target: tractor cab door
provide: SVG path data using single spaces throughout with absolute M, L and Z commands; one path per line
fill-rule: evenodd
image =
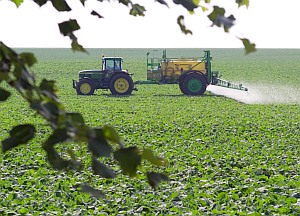
M 122 70 L 122 59 L 118 59 L 120 58 L 114 60 L 114 70 Z

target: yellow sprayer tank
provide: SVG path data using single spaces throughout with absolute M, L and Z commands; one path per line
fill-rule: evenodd
M 174 81 L 178 80 L 178 79 L 183 72 L 191 70 L 200 71 L 204 74 L 206 74 L 205 66 L 205 62 L 195 59 L 185 59 L 181 58 L 183 59 L 168 59 L 167 61 L 163 61 L 161 62 L 161 66 L 162 78 L 168 81 Z
M 204 50 L 204 56 L 199 58 L 167 58 L 166 51 L 167 50 L 163 50 L 163 54 L 161 58 L 158 57 L 158 50 L 155 50 L 151 53 L 149 51 L 147 54 L 147 81 L 138 81 L 134 84 L 178 84 L 181 91 L 184 95 L 200 95 L 204 94 L 208 85 L 214 85 L 222 87 L 246 91 L 249 90 L 241 85 L 243 84 L 235 84 L 222 79 L 221 79 L 218 71 L 212 71 L 210 50 Z M 148 56 L 152 53 L 152 58 Z

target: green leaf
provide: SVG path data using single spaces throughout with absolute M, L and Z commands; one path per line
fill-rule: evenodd
M 41 83 L 40 84 L 39 88 L 40 90 L 43 95 L 56 101 L 58 100 L 58 98 L 56 94 L 57 89 L 55 85 L 55 81 L 51 80 L 49 80 L 43 79 Z
M 66 116 L 67 121 L 69 124 L 69 126 L 79 128 L 77 127 L 81 127 L 85 125 L 84 120 L 81 114 L 79 113 L 67 113 Z
M 117 174 L 114 172 L 104 164 L 100 162 L 94 157 L 92 157 L 92 170 L 93 170 L 95 175 L 98 175 L 104 178 L 115 178 Z
M 192 34 L 192 31 L 191 31 L 187 29 L 186 28 L 184 22 L 184 18 L 182 15 L 178 17 L 177 22 L 180 27 L 181 31 L 186 34 Z
M 2 142 L 2 151 L 5 152 L 11 149 L 20 145 L 21 144 L 25 144 L 31 140 L 35 135 L 35 133 L 36 131 L 34 126 L 30 124 L 26 124 L 22 125 L 14 126 L 10 132 L 10 137 L 6 139 Z
M 14 88 L 15 87 L 21 92 L 22 92 L 27 89 L 28 90 L 30 90 L 34 88 L 35 84 L 35 79 L 33 75 L 28 71 L 26 67 L 18 65 L 17 64 L 13 72 L 13 73 L 16 78 L 16 80 L 14 84 Z
M 81 2 L 84 7 L 85 5 L 86 0 L 80 0 L 80 2 Z
M 29 211 L 29 209 L 22 207 L 19 211 L 20 214 L 27 214 Z
M 169 181 L 169 177 L 164 174 L 155 172 L 147 172 L 147 175 L 148 181 L 150 185 L 153 189 L 157 189 L 158 186 L 161 181 Z
M 230 28 L 234 25 L 235 17 L 232 15 L 231 15 L 227 17 L 224 16 L 225 12 L 225 9 L 217 6 L 214 6 L 214 10 L 208 16 L 209 19 L 213 22 L 212 26 L 215 25 L 219 26 L 217 27 L 221 27 L 223 26 L 225 32 L 228 32 Z
M 10 0 L 15 3 L 18 8 L 21 4 L 22 2 L 23 4 L 23 0 Z
M 54 92 L 56 91 L 55 85 L 55 81 L 53 80 L 49 80 L 43 79 L 42 82 L 41 82 L 39 87 L 41 91 L 45 91 L 43 90 Z
M 187 9 L 189 11 L 193 11 L 194 9 L 198 7 L 194 2 L 194 0 L 173 0 L 174 3 L 177 4 L 181 5 Z
M 171 198 L 173 199 L 179 196 L 179 193 L 180 192 L 176 191 L 171 194 Z
M 8 63 L 16 63 L 18 59 L 18 54 L 12 49 L 6 46 L 4 43 L 0 41 L 0 58 L 1 56 L 0 60 L 3 61 L 3 57 L 7 64 Z
M 204 6 L 200 5 L 198 6 L 201 7 L 202 11 L 204 12 L 208 11 L 208 8 Z
M 6 72 L 7 73 L 10 71 L 11 65 L 10 61 L 4 56 L 0 56 L 0 81 L 4 79 L 6 78 L 4 77 L 8 77 L 7 76 Z M 0 52 L 2 55 L 1 49 Z
M 34 0 L 34 2 L 40 6 L 42 6 L 47 3 L 48 0 Z
M 167 166 L 168 164 L 168 162 L 164 159 L 160 157 L 158 157 L 154 155 L 152 150 L 148 149 L 144 149 L 141 154 L 142 158 L 146 160 L 155 165 L 160 166 Z
M 71 9 L 68 5 L 65 0 L 51 0 L 52 4 L 53 4 L 54 8 L 56 8 L 57 11 L 71 11 Z
M 34 55 L 33 53 L 24 53 L 26 52 L 22 53 L 21 52 L 20 56 L 24 62 L 26 64 L 30 67 L 34 65 L 37 61 L 37 60 Z
M 218 17 L 223 16 L 224 18 L 225 10 L 224 8 L 217 7 L 219 6 L 214 6 L 214 10 L 211 12 L 212 13 L 208 15 L 208 18 L 214 23 L 215 23 Z
M 96 129 L 92 129 L 88 137 L 88 148 L 89 150 L 94 156 L 99 157 L 103 156 L 104 157 L 109 157 L 112 151 L 112 148 L 108 143 L 105 138 L 103 130 L 100 128 L 94 128 Z
M 102 128 L 104 135 L 105 139 L 119 144 L 121 141 L 121 140 L 117 132 L 114 127 L 110 126 L 105 126 Z
M 4 43 L 0 41 L 0 82 L 3 80 L 9 80 L 9 72 L 11 71 L 12 65 L 16 64 L 17 61 L 18 63 L 18 54 L 13 50 L 5 45 Z
M 105 198 L 105 195 L 101 190 L 95 189 L 92 187 L 86 184 L 85 184 L 81 186 L 81 192 L 89 193 L 92 197 L 94 197 L 98 199 L 99 198 Z
M 236 2 L 238 5 L 240 7 L 244 5 L 245 5 L 247 9 L 249 6 L 249 0 L 236 0 Z
M 166 1 L 162 0 L 157 0 L 158 3 L 159 1 L 159 3 L 167 6 L 168 7 L 169 7 Z
M 57 152 L 53 146 L 47 145 L 43 145 L 43 149 L 47 152 L 47 158 L 51 166 L 55 169 L 61 170 L 65 170 L 70 169 L 78 171 L 82 169 L 82 164 L 78 161 L 72 159 L 68 160 L 62 158 Z
M 57 129 L 53 131 L 53 132 L 44 143 L 43 145 L 50 146 L 54 146 L 54 145 L 59 143 L 64 142 L 69 138 L 70 138 L 68 134 L 67 133 L 66 129 Z
M 224 16 L 225 12 L 225 9 L 223 8 L 217 7 L 219 6 L 214 6 L 214 10 L 207 16 L 214 24 L 219 16 Z
M 133 146 L 134 147 L 124 148 L 120 149 L 114 152 L 114 156 L 117 161 L 118 161 L 121 168 L 125 174 L 127 174 L 131 177 L 137 176 L 136 175 L 137 169 L 138 167 L 141 163 L 141 156 L 139 155 L 139 151 L 137 147 Z
M 128 4 L 131 3 L 131 0 L 119 0 L 119 3 L 124 4 L 126 6 L 130 5 Z
M 43 149 L 45 150 L 47 154 L 47 158 L 49 162 L 52 166 L 53 168 L 60 169 L 60 170 L 68 167 L 68 165 L 69 165 L 67 161 L 62 159 L 59 155 L 55 149 L 52 145 L 43 145 Z
M 72 32 L 80 29 L 79 23 L 78 25 L 77 20 L 71 19 L 68 21 L 64 21 L 66 22 L 59 23 L 59 27 L 61 34 L 63 34 L 65 36 L 70 36 L 71 33 L 74 33 Z
M 53 102 L 55 101 L 49 101 L 51 102 L 44 103 L 39 106 L 41 107 L 35 106 L 34 106 L 35 104 L 32 105 L 33 108 L 38 110 L 43 117 L 47 119 L 52 123 L 56 124 L 58 123 L 58 119 L 59 115 L 63 112 L 62 107 L 61 109 L 60 104 Z
M 70 156 L 72 160 L 75 160 L 73 161 L 77 160 L 76 154 L 75 153 L 72 149 L 68 149 L 67 152 Z
M 97 16 L 99 18 L 104 18 L 104 17 L 95 11 L 93 10 L 91 13 L 91 15 Z
M 65 111 L 63 105 L 55 101 L 43 102 L 42 102 L 39 100 L 35 100 L 31 103 L 30 107 L 35 110 L 37 110 L 39 114 L 51 123 L 52 128 L 56 128 L 60 122 L 61 121 L 59 121 L 62 115 L 64 115 Z M 63 123 L 65 123 L 64 120 Z
M 37 110 L 39 114 L 47 120 L 51 125 L 51 127 L 55 129 L 56 128 L 59 126 L 64 127 L 66 126 L 64 120 L 62 121 L 60 120 L 64 117 L 65 112 L 64 108 L 62 104 L 55 101 L 51 101 L 44 103 L 46 102 L 42 102 L 39 100 L 33 100 L 31 104 L 31 108 Z
M 133 4 L 131 9 L 130 11 L 130 15 L 137 16 L 137 15 L 142 16 L 146 15 L 143 13 L 146 11 L 144 7 L 138 4 Z
M 256 50 L 255 46 L 256 46 L 255 44 L 251 43 L 250 42 L 248 39 L 244 38 L 239 38 L 243 43 L 243 44 L 245 48 L 245 53 L 248 54 L 252 52 L 255 52 Z
M 4 101 L 8 99 L 8 97 L 12 94 L 10 92 L 5 90 L 1 88 L 0 89 L 0 101 Z
M 199 5 L 200 1 L 201 0 L 192 0 L 195 5 Z
M 83 47 L 83 46 L 79 44 L 77 40 L 72 40 L 71 46 L 73 51 L 86 52 L 87 54 L 87 52 Z

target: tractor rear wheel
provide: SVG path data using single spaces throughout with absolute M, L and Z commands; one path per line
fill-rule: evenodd
M 109 86 L 110 86 L 110 90 L 113 95 L 130 95 L 133 90 L 134 85 L 133 82 L 132 78 L 128 75 L 124 73 L 117 73 L 111 78 Z
M 202 95 L 206 91 L 206 87 L 207 85 L 204 76 L 198 73 L 192 73 L 187 75 L 186 75 L 182 81 L 182 82 L 179 83 L 181 92 L 186 95 Z
M 76 86 L 76 90 L 78 95 L 92 95 L 94 93 L 95 89 L 95 87 L 93 81 L 88 79 L 81 79 Z

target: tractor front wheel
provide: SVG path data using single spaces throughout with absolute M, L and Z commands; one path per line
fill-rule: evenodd
M 76 90 L 78 95 L 92 95 L 94 93 L 95 89 L 95 87 L 93 81 L 92 81 L 88 79 L 82 79 L 77 83 L 76 88 Z
M 206 88 L 207 84 L 206 84 L 204 76 L 198 73 L 193 73 L 186 75 L 183 80 L 179 84 L 180 89 L 183 94 L 188 95 L 203 95 L 206 90 Z
M 110 90 L 113 95 L 129 95 L 132 93 L 134 85 L 133 82 L 132 78 L 128 75 L 124 73 L 118 73 L 113 76 L 110 81 Z

